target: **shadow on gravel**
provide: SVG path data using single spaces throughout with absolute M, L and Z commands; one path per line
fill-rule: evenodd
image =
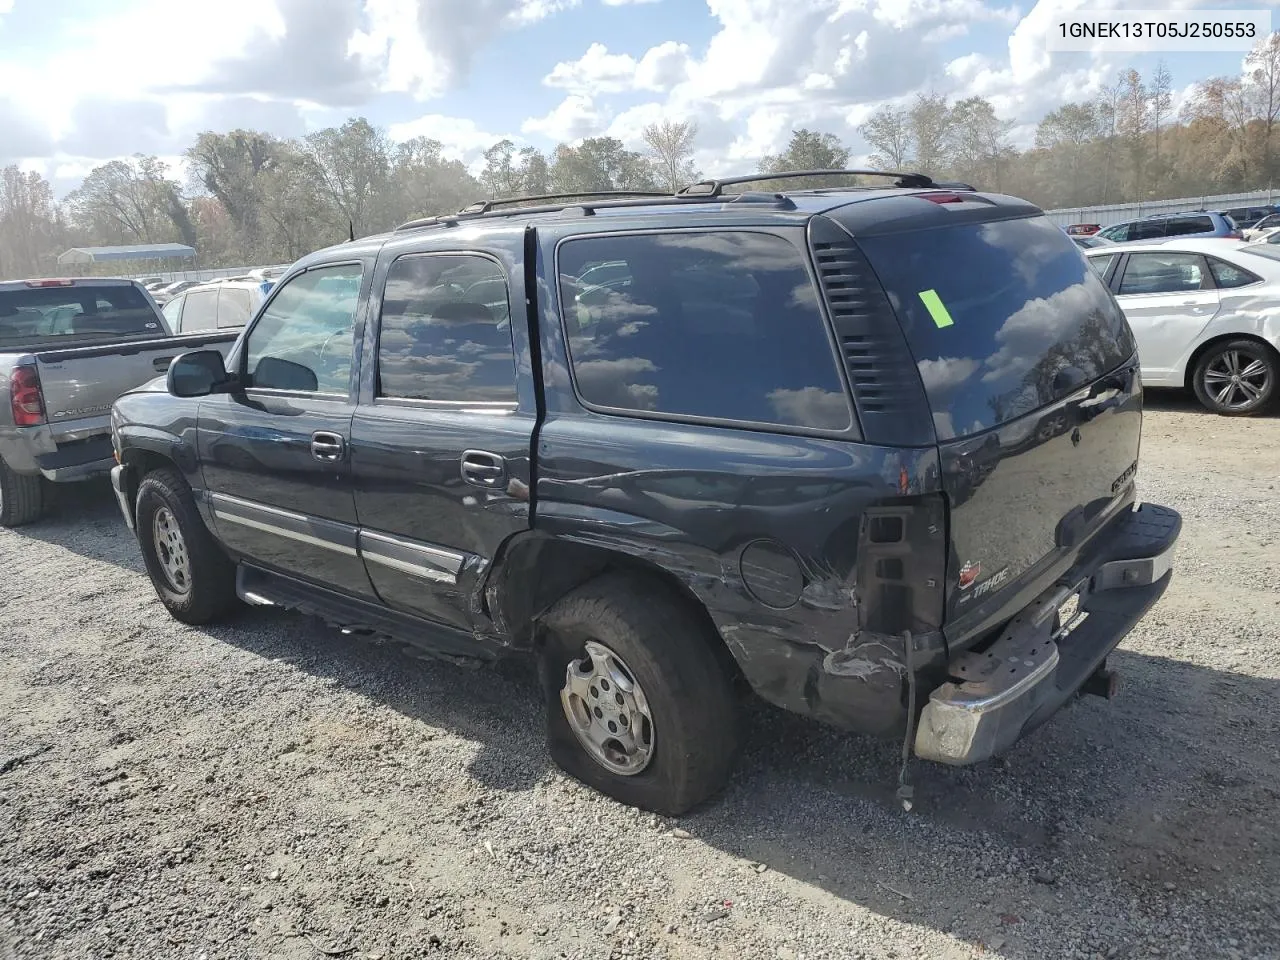
M 915 810 L 905 814 L 895 798 L 901 745 L 850 736 L 754 702 L 745 710 L 745 749 L 738 773 L 725 795 L 679 822 L 693 837 L 767 871 L 785 874 L 885 916 L 936 929 L 1017 960 L 1042 957 L 1045 941 L 1081 942 L 1082 955 L 1146 956 L 1143 937 L 1153 917 L 1186 912 L 1241 922 L 1241 891 L 1259 891 L 1264 906 L 1279 881 L 1280 833 L 1274 814 L 1280 797 L 1280 754 L 1255 745 L 1278 742 L 1274 713 L 1280 682 L 1210 669 L 1181 661 L 1117 651 L 1111 663 L 1126 679 L 1121 697 L 1110 703 L 1088 697 L 1075 703 L 1004 758 L 966 770 L 912 762 Z M 344 636 L 305 617 L 257 611 L 209 633 L 252 653 L 284 661 L 391 708 L 428 728 L 445 728 L 479 745 L 468 772 L 489 790 L 524 792 L 547 775 L 549 766 L 542 739 L 542 708 L 531 669 L 520 662 L 477 672 L 434 661 L 412 661 L 397 649 Z M 717 900 L 751 895 L 748 870 L 698 881 Z M 1089 904 L 1106 905 L 1106 919 L 1081 917 L 1079 910 Z M 1275 921 L 1273 907 L 1260 907 L 1262 928 Z M 1081 940 L 1083 926 L 1101 933 Z
M 1145 409 L 1176 412 L 1198 413 L 1207 418 L 1219 416 L 1202 407 L 1192 391 L 1172 388 L 1163 388 L 1145 387 L 1143 400 Z M 1259 414 L 1258 419 L 1270 419 L 1277 416 L 1278 410 L 1274 407 L 1270 412 Z M 1221 418 L 1227 420 L 1239 418 Z
M 144 569 L 135 539 L 122 517 L 109 482 L 101 478 L 77 483 L 49 485 L 52 495 L 47 502 L 44 516 L 34 523 L 10 531 L 15 535 L 45 542 L 68 550 L 89 559 L 105 561 L 140 573 Z

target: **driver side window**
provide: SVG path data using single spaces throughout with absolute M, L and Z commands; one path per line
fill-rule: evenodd
M 248 336 L 244 371 L 247 387 L 348 395 L 353 348 L 353 323 L 360 290 L 362 268 L 360 264 L 343 264 L 309 270 L 288 282 L 272 300 Z

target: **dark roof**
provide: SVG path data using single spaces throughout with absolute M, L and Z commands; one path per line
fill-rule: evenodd
M 189 246 L 178 244 L 140 244 L 134 245 L 72 248 L 57 257 L 60 264 L 76 263 L 89 263 L 111 261 L 191 258 L 195 256 L 196 250 Z

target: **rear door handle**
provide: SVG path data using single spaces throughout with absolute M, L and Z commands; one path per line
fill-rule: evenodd
M 159 372 L 166 372 L 174 357 L 157 357 L 152 360 L 153 368 Z
M 313 457 L 319 460 L 329 462 L 336 462 L 342 460 L 345 452 L 345 442 L 342 436 L 331 432 L 319 431 L 312 434 L 310 449 Z
M 468 450 L 461 455 L 461 474 L 464 481 L 472 485 L 492 488 L 501 486 L 506 478 L 505 460 L 501 456 L 484 451 Z

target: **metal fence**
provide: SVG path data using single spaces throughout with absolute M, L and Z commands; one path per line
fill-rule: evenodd
M 1096 223 L 1104 226 L 1136 219 L 1154 214 L 1202 210 L 1223 210 L 1234 207 L 1272 205 L 1280 201 L 1280 190 L 1266 190 L 1254 192 L 1095 206 L 1057 209 L 1046 211 L 1050 219 L 1063 226 L 1076 223 Z

